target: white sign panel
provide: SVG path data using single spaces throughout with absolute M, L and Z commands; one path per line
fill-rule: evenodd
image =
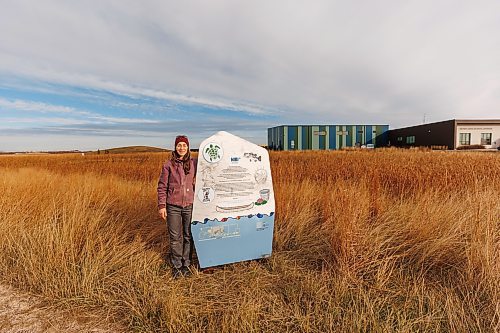
M 192 220 L 192 232 L 199 261 L 201 268 L 271 256 L 273 239 L 275 205 L 269 157 L 267 150 L 250 142 L 226 132 L 221 131 L 201 143 L 199 152 Z

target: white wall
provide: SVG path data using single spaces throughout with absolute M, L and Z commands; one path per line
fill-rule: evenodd
M 492 133 L 491 141 L 491 145 L 485 145 L 486 148 L 496 148 L 500 146 L 500 124 L 470 124 L 472 125 L 464 124 L 463 125 L 457 124 L 456 144 L 456 148 L 460 146 L 460 133 L 471 133 L 470 142 L 471 145 L 477 144 L 481 144 L 481 133 Z

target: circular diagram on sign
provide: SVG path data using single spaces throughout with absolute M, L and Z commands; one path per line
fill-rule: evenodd
M 262 169 L 257 169 L 255 172 L 254 177 L 257 183 L 259 184 L 263 184 L 266 182 L 267 178 L 267 174 L 266 170 Z
M 202 153 L 205 160 L 210 163 L 214 163 L 219 161 L 222 159 L 223 155 L 223 151 L 222 146 L 216 143 L 212 142 L 207 144 L 203 147 L 203 149 Z
M 197 196 L 199 200 L 203 203 L 209 203 L 213 200 L 215 196 L 215 192 L 213 188 L 209 187 L 202 187 L 198 192 Z

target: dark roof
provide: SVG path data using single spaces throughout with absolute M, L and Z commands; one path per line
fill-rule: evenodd
M 455 119 L 455 120 L 457 124 L 459 123 L 466 124 L 487 123 L 500 124 L 500 119 Z
M 453 122 L 458 125 L 461 124 L 500 124 L 500 119 L 450 119 L 448 120 L 420 124 L 393 129 L 390 131 L 394 131 L 402 129 L 408 129 L 417 127 L 428 126 L 436 124 Z
M 296 125 L 281 125 L 270 127 L 268 128 L 284 127 L 284 126 L 288 127 L 295 126 L 390 126 L 387 124 L 312 124 L 314 125 L 306 124 L 298 124 Z

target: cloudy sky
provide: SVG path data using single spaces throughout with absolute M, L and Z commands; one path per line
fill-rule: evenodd
M 147 145 L 170 148 L 175 134 L 188 134 L 194 148 L 205 138 L 220 130 L 225 130 L 260 144 L 266 144 L 266 128 L 282 124 L 388 124 L 393 128 L 428 122 L 457 118 L 500 118 L 500 1 L 423 0 L 415 1 L 366 1 L 352 0 L 302 1 L 238 0 L 184 1 L 14 1 L 0 0 L 0 151 L 74 149 L 100 149 L 130 145 Z

